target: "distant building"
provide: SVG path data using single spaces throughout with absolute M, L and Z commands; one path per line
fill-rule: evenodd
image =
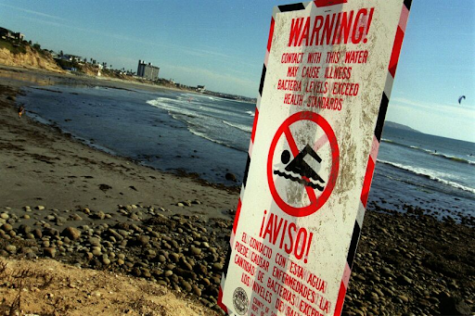
M 201 93 L 205 92 L 206 88 L 204 85 L 198 85 L 196 89 L 197 92 L 201 92 Z
M 63 55 L 63 59 L 73 62 L 79 62 L 83 59 L 81 58 L 83 57 L 69 54 L 67 55 Z
M 92 68 L 93 68 L 95 72 L 96 70 L 96 76 L 100 77 L 101 75 L 102 77 L 102 72 L 103 66 L 100 64 L 94 64 L 93 66 L 92 64 Z
M 159 67 L 154 66 L 150 63 L 147 64 L 145 61 L 139 60 L 137 72 L 137 76 L 153 81 L 155 81 L 158 79 L 159 71 Z
M 16 33 L 8 29 L 0 27 L 0 38 L 5 39 L 22 40 L 24 39 L 24 35 L 18 32 L 19 33 Z

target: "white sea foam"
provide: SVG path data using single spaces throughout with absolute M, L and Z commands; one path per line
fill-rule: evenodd
M 219 130 L 225 127 L 225 124 L 241 130 L 250 132 L 251 128 L 243 125 L 226 122 L 212 115 L 215 114 L 228 115 L 230 114 L 219 109 L 209 108 L 205 106 L 198 106 L 195 108 L 191 108 L 186 98 L 178 99 L 179 100 L 167 98 L 159 97 L 155 99 L 146 102 L 150 105 L 165 110 L 176 120 L 183 121 L 187 124 L 187 128 L 192 134 L 217 144 L 242 151 L 246 151 L 245 149 L 241 148 L 232 142 L 222 139 L 222 134 Z M 210 112 L 208 116 L 206 112 Z
M 195 135 L 203 138 L 218 144 L 223 145 L 229 147 L 226 143 L 220 141 L 210 137 L 208 134 L 198 131 L 192 127 L 188 127 L 188 129 L 191 133 Z
M 181 114 L 193 117 L 197 117 L 200 116 L 195 113 L 197 112 L 187 109 L 186 107 L 180 106 L 181 101 L 167 98 L 155 98 L 157 99 L 147 101 L 146 103 L 152 106 L 171 112 L 174 114 Z M 179 103 L 176 105 L 172 104 L 174 103 Z
M 422 168 L 418 168 L 401 164 L 391 162 L 383 160 L 378 160 L 378 162 L 392 166 L 424 177 L 444 184 L 455 188 L 475 194 L 475 189 L 449 180 L 443 179 L 444 173 L 436 172 Z
M 209 117 L 213 117 L 213 114 L 218 114 L 224 116 L 240 116 L 240 113 L 231 112 L 218 109 L 201 105 L 196 105 L 201 103 L 188 102 L 188 99 L 183 98 L 177 99 L 173 99 L 161 97 L 151 100 L 145 102 L 152 106 L 169 111 L 173 113 L 182 114 L 193 117 L 199 117 L 204 118 Z
M 245 152 L 247 152 L 247 149 L 243 148 L 239 148 L 235 146 L 232 146 L 232 143 L 218 140 L 203 132 L 199 131 L 194 128 L 189 126 L 188 129 L 191 133 L 197 136 L 205 139 L 220 145 L 230 148 L 240 151 Z
M 245 132 L 250 133 L 252 132 L 252 127 L 250 126 L 234 123 L 233 123 L 223 120 L 223 123 L 227 125 L 235 128 Z
M 471 160 L 454 156 L 448 155 L 441 153 L 430 152 L 430 154 L 436 156 L 447 159 L 457 162 L 461 163 L 465 163 L 471 165 L 475 165 L 475 161 L 471 161 Z
M 246 111 L 246 113 L 253 117 L 255 116 L 255 112 L 253 111 Z

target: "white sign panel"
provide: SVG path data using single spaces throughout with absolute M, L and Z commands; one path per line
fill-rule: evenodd
M 386 111 L 409 11 L 410 1 L 398 0 L 373 1 L 367 0 L 319 0 L 311 2 L 276 7 L 273 15 L 249 152 L 249 159 L 231 239 L 231 251 L 227 272 L 224 276 L 218 303 L 230 314 L 247 315 L 340 315 L 351 271 L 352 262 L 359 237 Z

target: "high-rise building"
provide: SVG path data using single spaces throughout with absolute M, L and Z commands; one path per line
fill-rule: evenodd
M 138 63 L 137 76 L 150 80 L 155 81 L 158 79 L 159 71 L 159 67 L 154 66 L 150 63 L 147 64 L 145 61 L 141 60 L 140 59 Z

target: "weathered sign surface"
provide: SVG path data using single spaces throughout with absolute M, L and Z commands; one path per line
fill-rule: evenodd
M 227 272 L 223 276 L 219 303 L 229 314 L 246 315 L 340 315 L 351 271 L 352 263 L 358 241 L 375 164 L 383 125 L 410 7 L 410 1 L 398 0 L 377 1 L 361 0 L 319 0 L 311 2 L 276 7 L 273 14 L 249 151 L 249 158 L 230 242 L 231 250 Z

